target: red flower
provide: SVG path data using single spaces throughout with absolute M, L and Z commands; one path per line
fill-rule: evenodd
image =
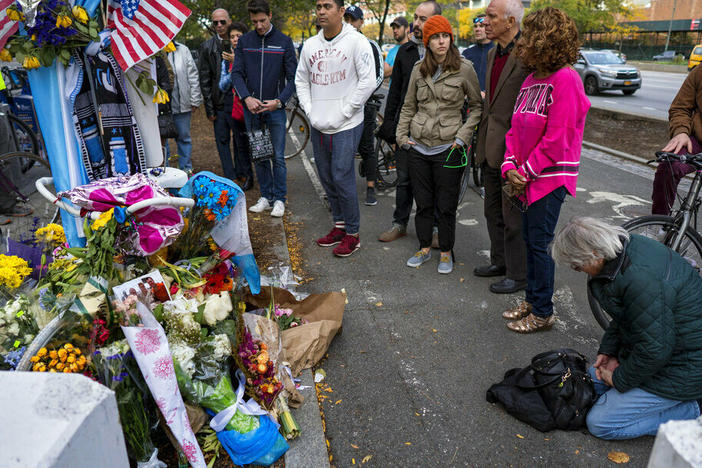
M 170 299 L 164 283 L 155 283 L 152 287 L 153 292 L 154 296 L 157 300 L 161 302 L 165 302 Z

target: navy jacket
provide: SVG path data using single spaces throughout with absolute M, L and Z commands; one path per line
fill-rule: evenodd
M 472 62 L 480 84 L 481 91 L 485 91 L 485 85 L 487 68 L 487 55 L 489 50 L 493 47 L 495 43 L 491 42 L 487 44 L 474 44 L 465 49 L 462 54 L 466 59 Z
M 268 100 L 279 99 L 284 105 L 294 92 L 297 61 L 292 39 L 273 27 L 266 35 L 261 36 L 254 30 L 242 35 L 239 39 L 236 50 L 232 73 L 232 80 L 234 88 L 242 101 L 248 96 L 252 96 L 260 100 Z

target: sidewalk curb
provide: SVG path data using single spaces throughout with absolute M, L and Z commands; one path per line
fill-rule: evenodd
M 300 375 L 302 387 L 309 387 L 299 391 L 304 396 L 304 401 L 300 408 L 291 410 L 293 416 L 300 427 L 301 433 L 297 438 L 289 442 L 290 448 L 285 455 L 285 468 L 329 468 L 330 464 L 326 444 L 326 437 L 323 429 L 321 416 L 319 410 L 314 380 L 311 369 L 304 369 Z M 285 266 L 291 267 L 291 264 L 283 218 L 273 218 L 273 224 L 279 226 L 284 244 L 275 247 L 276 254 Z

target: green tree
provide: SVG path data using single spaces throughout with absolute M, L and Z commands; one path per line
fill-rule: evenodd
M 531 4 L 530 11 L 534 11 L 549 6 L 560 8 L 574 20 L 581 36 L 586 33 L 591 32 L 601 32 L 609 30 L 615 27 L 619 22 L 627 19 L 633 16 L 635 10 L 624 0 L 534 0 Z

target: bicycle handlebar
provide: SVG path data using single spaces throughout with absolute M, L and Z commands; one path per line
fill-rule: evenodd
M 190 198 L 172 197 L 159 197 L 141 201 L 134 204 L 127 208 L 127 213 L 132 214 L 139 210 L 156 205 L 163 206 L 184 207 L 189 208 L 194 205 L 194 200 Z M 53 177 L 42 177 L 37 180 L 35 185 L 39 193 L 45 198 L 53 204 L 66 211 L 71 215 L 75 217 L 81 217 L 81 211 L 65 202 L 60 200 L 46 188 L 46 185 L 53 184 Z M 100 216 L 101 212 L 91 211 L 89 215 L 92 220 L 96 219 Z
M 671 160 L 675 160 L 696 166 L 698 169 L 702 169 L 702 153 L 694 154 L 688 154 L 680 155 L 675 153 L 669 152 L 659 151 L 655 153 L 656 158 L 652 160 L 647 161 L 647 165 L 654 162 L 662 162 Z

